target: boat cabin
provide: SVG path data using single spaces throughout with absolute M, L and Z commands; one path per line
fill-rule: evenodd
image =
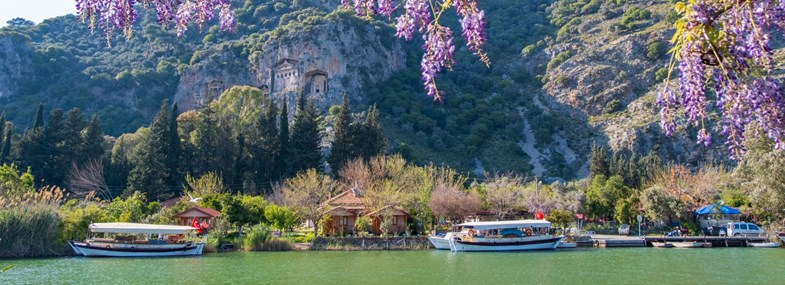
M 519 220 L 515 221 L 504 221 L 482 222 L 471 222 L 455 225 L 461 228 L 461 232 L 470 236 L 478 238 L 516 238 L 540 235 L 548 235 L 551 227 L 551 223 L 544 220 Z

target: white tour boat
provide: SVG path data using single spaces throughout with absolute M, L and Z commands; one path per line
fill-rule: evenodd
M 565 236 L 554 236 L 549 233 L 551 223 L 544 220 L 517 220 L 515 221 L 472 222 L 456 225 L 463 228 L 461 232 L 453 232 L 449 239 L 450 247 L 451 251 L 514 251 L 556 249 L 559 245 Z
M 433 245 L 436 249 L 441 250 L 450 250 L 450 238 L 452 237 L 453 233 L 454 232 L 448 232 L 446 233 L 440 233 L 432 235 L 429 236 L 428 239 Z
M 93 235 L 103 233 L 104 238 L 89 237 L 84 242 L 68 241 L 70 245 L 77 255 L 92 257 L 145 257 L 178 256 L 201 255 L 204 247 L 204 242 L 195 242 L 182 240 L 186 235 L 198 229 L 190 226 L 161 225 L 130 223 L 92 223 L 89 227 L 89 233 Z

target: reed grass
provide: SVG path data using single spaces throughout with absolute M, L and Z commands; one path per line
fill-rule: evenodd
M 46 187 L 37 192 L 26 193 L 20 196 L 0 198 L 0 258 L 17 257 L 28 257 L 62 255 L 67 249 L 63 243 L 59 241 L 60 229 L 63 222 L 58 213 L 58 206 L 63 197 L 63 191 L 56 187 Z

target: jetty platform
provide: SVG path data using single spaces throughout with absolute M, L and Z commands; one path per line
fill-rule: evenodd
M 677 237 L 655 236 L 642 236 L 644 237 L 630 236 L 597 235 L 591 237 L 591 243 L 587 242 L 579 243 L 578 246 L 611 248 L 622 247 L 652 247 L 652 242 L 701 242 L 712 247 L 747 247 L 749 243 L 769 242 L 769 237 L 731 237 L 709 236 L 687 236 Z

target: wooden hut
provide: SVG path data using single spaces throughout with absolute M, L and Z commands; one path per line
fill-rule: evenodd
M 387 206 L 383 208 L 366 215 L 372 218 L 372 233 L 379 235 L 383 233 L 381 226 L 384 219 L 389 219 L 389 226 L 388 233 L 397 234 L 405 233 L 408 227 L 407 224 L 409 213 L 400 208 L 391 206 Z
M 213 224 L 213 219 L 220 216 L 220 212 L 214 209 L 194 206 L 180 213 L 175 216 L 178 220 L 178 225 L 190 225 L 195 217 L 200 224 L 206 222 L 211 225 Z

